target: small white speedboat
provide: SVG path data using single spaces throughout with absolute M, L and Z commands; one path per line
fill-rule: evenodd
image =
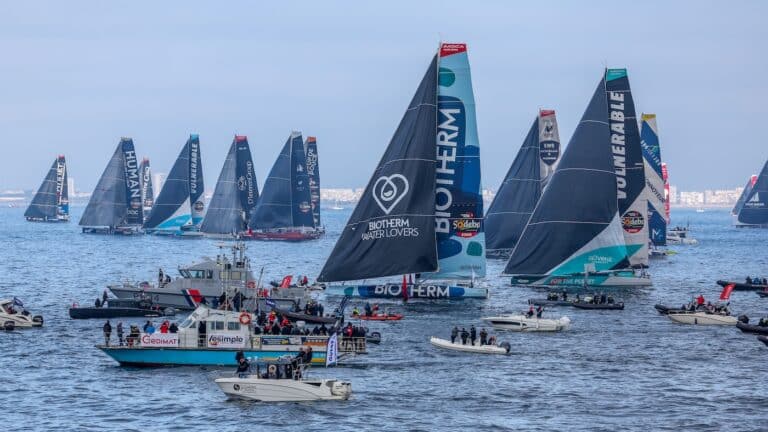
M 24 308 L 23 304 L 17 298 L 0 300 L 0 328 L 4 330 L 13 330 L 16 328 L 24 328 L 41 327 L 44 321 L 42 315 L 33 315 Z
M 736 317 L 729 315 L 700 311 L 698 312 L 693 312 L 671 313 L 666 316 L 674 322 L 682 324 L 705 325 L 736 325 L 738 321 Z
M 231 377 L 226 377 L 215 379 L 216 383 L 227 396 L 232 399 L 242 399 L 263 402 L 297 402 L 327 400 L 348 400 L 352 392 L 351 383 L 335 379 L 310 379 L 306 377 L 307 367 L 294 368 L 291 362 L 280 359 L 276 361 L 260 363 L 255 370 L 245 374 L 237 374 Z
M 505 315 L 481 318 L 495 328 L 500 329 L 516 331 L 524 331 L 529 332 L 533 331 L 548 332 L 553 332 L 565 330 L 569 328 L 571 321 L 567 316 L 556 319 L 551 319 L 532 317 L 529 318 L 522 314 L 518 315 Z
M 470 343 L 464 344 L 458 341 L 454 343 L 448 340 L 435 337 L 431 337 L 430 342 L 433 346 L 458 351 L 489 354 L 509 354 L 511 348 L 508 342 L 503 342 L 498 344 L 484 345 L 480 344 L 479 340 L 476 340 L 474 345 Z

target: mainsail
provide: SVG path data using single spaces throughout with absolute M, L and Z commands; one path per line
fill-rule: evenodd
M 584 272 L 586 266 L 593 272 L 627 267 L 627 253 L 617 203 L 617 178 L 614 168 L 611 140 L 611 131 L 608 124 L 608 109 L 605 78 L 601 80 L 559 163 L 530 218 L 503 272 L 509 275 L 566 275 Z
M 485 220 L 486 241 L 488 257 L 508 258 L 518 241 L 546 185 L 557 166 L 561 156 L 559 134 L 554 110 L 541 110 L 533 123 L 515 159 L 506 175 L 489 208 Z
M 666 201 L 659 140 L 655 114 L 642 114 L 641 137 L 646 185 L 648 231 L 650 240 L 654 246 L 666 246 L 667 222 L 665 212 Z
M 626 245 L 632 266 L 648 266 L 648 247 L 647 198 L 645 192 L 646 185 L 641 144 L 633 99 L 626 69 L 606 69 L 605 75 L 606 87 L 606 97 L 609 111 L 607 117 L 610 128 L 614 167 L 617 179 L 617 189 L 618 203 Z
M 309 180 L 312 212 L 315 227 L 321 227 L 320 204 L 320 183 L 319 162 L 316 138 L 317 137 L 309 136 L 305 142 L 306 162 L 307 173 L 309 177 Z
M 143 158 L 139 168 L 141 187 L 141 196 L 144 215 L 145 219 L 149 216 L 154 202 L 154 193 L 151 174 L 150 163 L 149 158 Z
M 768 161 L 766 161 L 757 179 L 747 197 L 737 217 L 737 223 L 744 225 L 768 226 Z
M 38 190 L 24 214 L 25 218 L 29 221 L 44 221 L 48 222 L 63 221 L 69 221 L 69 212 L 67 174 L 65 157 L 61 155 L 54 160 L 52 165 Z
M 254 171 L 252 157 L 248 141 L 246 136 L 235 136 L 227 155 L 215 188 L 208 210 L 200 228 L 202 232 L 212 234 L 236 234 L 245 230 L 252 211 L 256 204 L 259 195 L 257 181 Z
M 285 228 L 314 228 L 309 181 L 306 166 L 306 155 L 301 132 L 294 131 L 287 140 L 265 181 L 262 193 L 252 214 L 249 225 L 251 229 L 265 230 Z
M 318 277 L 318 282 L 346 281 L 422 272 L 430 272 L 438 269 L 438 260 L 435 240 L 436 139 L 438 59 L 436 55 L 432 60 L 417 90 L 351 216 Z
M 138 162 L 133 142 L 131 138 L 122 138 L 100 179 L 79 222 L 79 226 L 90 227 L 107 227 L 111 229 L 122 226 L 140 226 L 143 218 Z
M 463 278 L 484 277 L 486 273 L 485 246 L 485 236 L 483 228 L 483 204 L 481 182 L 480 151 L 474 98 L 466 44 L 442 43 L 439 52 L 436 149 L 435 225 L 439 270 L 429 278 Z
M 732 215 L 737 216 L 743 207 L 745 202 L 756 182 L 758 177 L 757 175 L 752 175 L 744 187 L 732 211 Z
M 143 226 L 150 232 L 179 232 L 183 229 L 192 229 L 201 223 L 204 206 L 202 199 L 204 186 L 200 152 L 199 135 L 192 134 L 183 147 L 162 187 L 149 216 Z

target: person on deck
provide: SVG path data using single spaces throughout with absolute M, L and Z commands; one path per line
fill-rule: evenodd
M 529 318 L 533 317 L 534 313 L 534 306 L 532 305 L 530 305 L 529 309 L 525 316 L 527 317 L 525 318 Z
M 164 281 L 165 279 L 163 270 L 160 267 L 158 274 L 158 287 L 161 288 L 163 287 Z
M 103 327 L 103 331 L 105 339 L 105 345 L 109 347 L 110 335 L 111 337 L 112 328 L 109 320 L 107 320 Z
M 103 291 L 102 300 L 102 305 L 106 305 L 106 304 L 108 300 L 108 295 L 107 290 L 105 290 Z
M 543 313 L 544 310 L 542 305 L 538 305 L 537 309 L 536 310 L 536 317 L 541 320 Z
M 703 295 L 701 294 L 697 297 L 696 302 L 696 304 L 697 306 L 701 306 L 705 304 L 705 299 Z
M 369 302 L 366 302 L 364 306 L 365 315 L 367 316 L 371 316 L 372 314 L 372 310 L 371 306 Z
M 486 345 L 487 343 L 487 339 L 488 335 L 487 331 L 483 328 L 481 328 L 481 330 L 479 334 L 480 338 L 480 345 Z
M 746 284 L 752 284 L 752 280 L 750 276 L 747 276 L 745 280 L 746 282 Z
M 122 322 L 119 322 L 117 326 L 117 334 L 119 345 L 119 346 L 123 346 L 124 344 L 124 339 L 123 337 L 124 333 L 123 326 Z
M 454 326 L 454 327 L 451 332 L 451 343 L 455 343 L 456 338 L 458 337 L 459 331 L 457 326 Z
M 239 377 L 244 378 L 247 374 L 248 373 L 250 368 L 250 364 L 244 356 L 239 358 L 238 363 L 237 372 Z
M 462 328 L 461 335 L 462 345 L 466 345 L 466 344 L 469 334 L 466 329 L 467 328 Z
M 169 332 L 172 333 L 177 333 L 178 331 L 178 325 L 175 323 L 177 322 L 174 322 L 170 324 L 169 328 Z
M 477 333 L 476 329 L 474 325 L 472 325 L 470 329 L 470 337 L 471 345 L 475 346 L 475 342 L 477 337 Z
M 165 321 L 163 321 L 160 327 L 160 333 L 168 333 L 169 328 L 169 324 L 167 320 Z
M 100 308 L 102 306 L 101 303 L 100 299 L 98 298 L 97 297 L 94 303 L 94 304 L 96 308 Z

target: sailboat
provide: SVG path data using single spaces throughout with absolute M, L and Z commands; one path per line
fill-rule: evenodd
M 743 207 L 745 202 L 751 191 L 757 181 L 758 176 L 753 174 L 747 182 L 744 187 L 734 207 L 731 212 L 732 216 L 737 216 Z
M 621 119 L 620 109 L 626 110 L 626 94 L 607 83 L 621 75 L 608 69 L 598 85 L 588 106 L 574 132 L 558 166 L 548 183 L 505 267 L 504 274 L 512 276 L 512 285 L 555 287 L 606 287 L 651 285 L 648 277 L 638 277 L 630 266 L 630 254 L 624 233 L 626 224 L 619 212 L 619 191 L 626 191 L 626 184 L 619 179 L 627 180 L 626 166 L 618 166 L 626 156 L 626 127 L 608 119 Z
M 143 212 L 145 220 L 150 214 L 154 201 L 154 192 L 151 174 L 150 163 L 149 158 L 143 158 L 143 159 L 139 167 L 141 190 L 141 197 L 143 208 Z
M 320 214 L 321 210 L 320 205 L 321 198 L 320 193 L 320 181 L 319 160 L 316 137 L 312 136 L 308 136 L 305 142 L 305 150 L 307 174 L 309 178 L 309 185 L 313 218 L 316 229 L 324 232 L 324 228 L 321 222 L 321 218 Z
M 666 252 L 663 248 L 667 245 L 666 234 L 667 230 L 666 203 L 660 148 L 655 114 L 642 114 L 642 120 L 640 136 L 643 155 L 646 184 L 647 214 L 649 239 L 651 243 L 651 247 L 649 251 L 649 258 L 662 258 L 667 256 Z
M 27 221 L 36 222 L 69 222 L 68 177 L 65 157 L 61 154 L 54 161 L 42 183 L 24 214 Z
M 198 237 L 203 234 L 198 231 L 203 218 L 205 207 L 203 200 L 204 186 L 199 136 L 192 133 L 183 147 L 162 187 L 149 216 L 144 224 L 145 231 L 149 234 L 194 237 Z
M 116 234 L 130 235 L 140 233 L 143 219 L 139 168 L 133 140 L 123 137 L 120 141 L 91 196 L 88 204 L 79 222 L 83 233 Z
M 744 201 L 735 218 L 735 223 L 737 227 L 753 227 L 768 228 L 768 162 L 767 160 L 760 173 L 748 193 Z
M 486 257 L 508 259 L 536 205 L 546 184 L 557 166 L 561 156 L 560 141 L 556 118 L 554 110 L 540 110 L 505 178 L 491 204 L 485 218 L 486 244 Z
M 258 184 L 254 171 L 252 156 L 247 137 L 237 135 L 234 139 L 229 149 L 205 217 L 200 228 L 203 233 L 210 235 L 234 236 L 247 229 L 247 223 L 256 204 L 259 196 Z
M 487 298 L 488 289 L 474 286 L 472 278 L 485 276 L 484 237 L 482 223 L 483 210 L 480 189 L 479 149 L 475 118 L 475 111 L 466 45 L 443 43 L 430 65 L 369 182 L 318 277 L 318 282 L 345 282 L 402 275 L 403 283 L 356 284 L 328 286 L 325 291 L 330 294 L 380 298 Z M 466 280 L 462 283 L 444 283 L 447 278 Z M 415 281 L 406 282 L 406 274 L 416 274 Z
M 293 131 L 280 152 L 266 180 L 260 197 L 249 221 L 249 230 L 241 236 L 245 239 L 275 241 L 299 241 L 315 239 L 321 236 L 322 232 L 316 228 L 312 212 L 310 184 L 307 168 L 306 154 L 301 132 Z

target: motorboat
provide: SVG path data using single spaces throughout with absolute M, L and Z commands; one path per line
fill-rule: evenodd
M 653 306 L 660 314 L 665 315 L 672 313 L 681 313 L 689 311 L 686 309 L 674 307 L 672 307 L 660 304 L 657 304 Z
M 475 344 L 467 343 L 466 345 L 459 342 L 452 342 L 449 340 L 438 338 L 434 336 L 430 338 L 430 343 L 434 346 L 441 348 L 457 351 L 488 354 L 501 354 L 505 355 L 510 353 L 511 348 L 509 342 L 502 342 L 498 344 L 490 344 L 482 345 L 479 341 L 475 341 Z
M 768 336 L 768 318 L 763 318 L 759 320 L 758 324 L 749 324 L 749 318 L 745 316 L 740 316 L 738 321 L 736 325 L 738 329 L 745 333 L 764 335 Z
M 378 345 L 381 343 L 381 339 L 382 337 L 380 332 L 375 331 L 370 333 L 366 333 L 365 340 L 366 338 L 366 343 L 374 344 Z
M 549 293 L 546 299 L 528 299 L 528 304 L 536 306 L 572 306 L 574 299 L 568 299 L 567 294 Z
M 298 301 L 308 301 L 310 297 L 309 290 L 302 287 L 269 289 L 257 287 L 257 281 L 251 269 L 250 259 L 245 256 L 246 243 L 238 242 L 234 244 L 219 244 L 220 252 L 215 259 L 203 258 L 200 262 L 177 268 L 180 276 L 172 279 L 169 274 L 159 275 L 157 284 L 146 282 L 125 282 L 121 284 L 108 285 L 107 287 L 118 299 L 129 299 L 148 298 L 161 308 L 171 307 L 180 310 L 193 310 L 201 303 L 217 306 L 223 293 L 227 293 L 231 298 L 240 293 L 246 303 L 258 301 L 261 308 L 266 308 L 266 298 L 273 300 L 277 306 L 281 306 L 287 309 L 293 309 Z M 231 248 L 231 256 L 224 253 L 223 248 Z
M 699 242 L 694 238 L 690 236 L 690 231 L 686 228 L 681 228 L 677 227 L 679 228 L 668 229 L 666 238 L 667 244 L 680 245 L 695 245 Z
M 757 339 L 762 342 L 767 346 L 768 346 L 768 336 L 758 336 Z
M 289 320 L 289 321 L 294 322 L 303 321 L 309 324 L 334 324 L 339 321 L 339 317 L 333 316 L 320 316 L 316 315 L 306 314 L 302 312 L 294 312 L 289 310 L 277 308 L 272 309 L 279 315 L 281 315 Z
M 624 310 L 624 303 L 620 302 L 612 303 L 614 302 L 600 303 L 594 303 L 583 301 L 578 301 L 573 303 L 573 307 L 580 309 L 597 310 Z
M 308 368 L 294 362 L 290 356 L 273 361 L 256 363 L 255 370 L 252 366 L 248 373 L 241 373 L 231 377 L 216 378 L 215 382 L 230 399 L 241 399 L 262 402 L 298 402 L 328 400 L 348 400 L 352 392 L 352 387 L 350 382 L 333 379 L 313 379 L 307 377 Z
M 736 282 L 724 280 L 717 280 L 716 283 L 721 286 L 724 287 L 728 285 L 734 285 L 734 290 L 740 291 L 755 290 L 759 290 L 768 291 L 768 285 L 760 283 L 742 282 Z
M 175 309 L 171 307 L 162 308 L 156 305 L 148 298 L 142 299 L 110 299 L 99 306 L 83 307 L 76 304 L 69 308 L 69 314 L 72 319 L 93 319 L 97 318 L 104 319 L 123 317 L 149 317 L 172 316 L 176 313 Z
M 294 355 L 305 349 L 311 348 L 313 352 L 312 364 L 325 364 L 330 337 L 326 335 L 294 334 L 264 334 L 253 330 L 260 327 L 251 324 L 257 318 L 252 312 L 214 309 L 206 305 L 201 305 L 178 325 L 178 333 L 138 333 L 129 336 L 126 344 L 121 346 L 108 345 L 97 345 L 99 349 L 123 366 L 236 366 L 235 356 L 241 350 L 246 357 L 251 357 L 259 360 L 270 361 L 286 355 Z M 339 342 L 339 358 L 343 359 L 347 356 L 367 353 L 365 337 L 345 338 Z
M 390 313 L 386 312 L 384 313 L 374 313 L 370 315 L 360 314 L 353 314 L 349 317 L 356 319 L 374 321 L 397 321 L 402 319 L 405 315 L 398 313 Z
M 534 331 L 543 332 L 553 332 L 565 330 L 569 328 L 571 320 L 566 316 L 556 319 L 539 318 L 535 316 L 529 317 L 520 313 L 519 315 L 505 315 L 481 318 L 495 328 L 514 331 L 519 331 L 530 332 Z
M 738 321 L 737 318 L 725 313 L 714 313 L 702 311 L 698 311 L 696 312 L 686 312 L 666 314 L 667 317 L 674 322 L 682 324 L 705 325 L 736 325 Z
M 32 315 L 29 311 L 25 309 L 23 304 L 19 299 L 15 298 L 0 300 L 0 324 L 3 330 L 9 331 L 18 328 L 23 328 L 42 327 L 44 320 L 41 315 Z

